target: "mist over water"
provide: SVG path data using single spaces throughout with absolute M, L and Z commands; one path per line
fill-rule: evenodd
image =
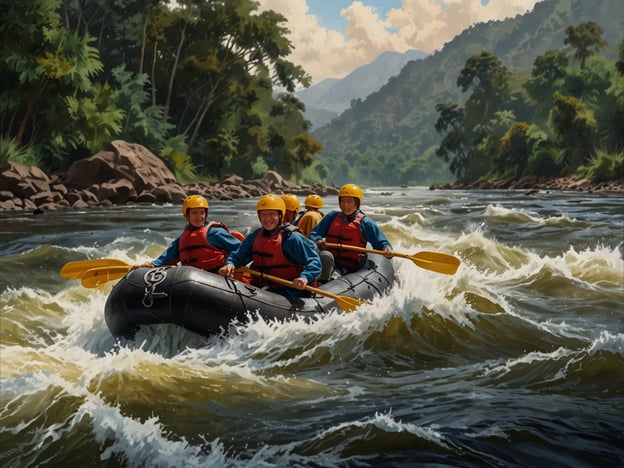
M 619 466 L 624 462 L 624 280 L 624 198 L 614 195 L 480 191 L 430 191 L 425 188 L 388 187 L 366 190 L 363 210 L 378 222 L 398 252 L 439 251 L 457 256 L 463 262 L 455 275 L 443 275 L 419 268 L 408 259 L 394 258 L 397 281 L 391 292 L 352 313 L 333 312 L 311 321 L 268 322 L 250 312 L 248 323 L 233 323 L 222 335 L 207 338 L 168 324 L 143 329 L 131 340 L 116 341 L 105 325 L 103 310 L 112 282 L 101 289 L 84 289 L 78 280 L 63 279 L 58 272 L 69 261 L 114 257 L 134 264 L 157 257 L 185 226 L 179 206 L 131 206 L 40 214 L 0 214 L 0 466 L 399 466 L 423 464 L 457 466 Z M 229 201 L 210 200 L 210 217 L 242 232 L 258 225 L 254 199 Z M 328 197 L 324 212 L 337 208 L 336 197 Z

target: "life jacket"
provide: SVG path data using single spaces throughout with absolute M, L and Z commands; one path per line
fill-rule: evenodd
M 299 276 L 303 269 L 303 265 L 296 264 L 287 259 L 283 252 L 282 244 L 292 233 L 298 231 L 297 227 L 291 224 L 285 224 L 276 230 L 276 233 L 269 237 L 265 236 L 263 231 L 259 232 L 255 237 L 252 249 L 252 268 L 263 273 L 267 273 L 291 281 Z M 274 286 L 276 284 L 261 278 L 253 282 L 259 286 Z
M 209 243 L 207 239 L 207 234 L 210 228 L 220 228 L 230 230 L 223 224 L 212 221 L 199 228 L 191 230 L 187 227 L 181 235 L 179 245 L 181 265 L 198 267 L 204 270 L 215 272 L 222 266 L 223 266 L 228 255 L 228 251 L 214 246 Z
M 342 213 L 337 213 L 329 227 L 325 238 L 328 243 L 342 244 L 361 247 L 365 247 L 367 242 L 361 231 L 361 221 L 365 216 L 363 212 L 358 212 L 352 221 L 345 222 Z M 329 250 L 334 256 L 335 262 L 350 271 L 355 271 L 360 267 L 364 257 L 364 254 L 355 251 L 330 248 Z

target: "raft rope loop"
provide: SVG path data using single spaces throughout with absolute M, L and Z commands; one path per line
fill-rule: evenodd
M 144 282 L 146 283 L 145 294 L 141 302 L 144 307 L 148 308 L 152 307 L 154 298 L 165 298 L 169 295 L 165 292 L 156 292 L 156 287 L 162 283 L 167 278 L 167 268 L 159 267 L 160 268 L 151 269 L 144 274 Z

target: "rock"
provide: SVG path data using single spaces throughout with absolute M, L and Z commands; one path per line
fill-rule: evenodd
M 109 182 L 105 182 L 100 185 L 95 195 L 98 200 L 109 200 L 114 204 L 124 204 L 130 201 L 134 201 L 137 197 L 137 193 L 130 180 L 120 179 Z
M 296 186 L 287 181 L 275 171 L 268 171 L 262 179 L 247 181 L 235 174 L 226 174 L 216 183 L 196 182 L 184 185 L 179 183 L 163 161 L 143 146 L 118 140 L 112 142 L 93 156 L 74 162 L 65 173 L 60 172 L 49 176 L 38 168 L 26 166 L 12 162 L 5 163 L 0 168 L 0 211 L 12 211 L 43 212 L 67 208 L 82 209 L 94 206 L 108 206 L 132 203 L 181 203 L 188 194 L 199 194 L 209 199 L 229 200 L 240 198 L 258 197 L 268 193 L 292 193 L 300 195 L 315 193 L 324 196 L 338 194 L 338 188 L 320 184 Z

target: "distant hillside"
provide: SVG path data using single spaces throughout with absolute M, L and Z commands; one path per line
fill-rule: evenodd
M 318 128 L 350 107 L 353 100 L 365 98 L 373 92 L 378 91 L 391 77 L 396 76 L 409 61 L 421 59 L 427 55 L 422 52 L 414 50 L 410 50 L 404 53 L 389 51 L 383 53 L 371 63 L 358 68 L 342 79 L 327 79 L 296 93 L 297 97 L 306 105 L 306 118 L 313 123 L 314 128 Z
M 440 51 L 420 60 L 409 62 L 396 77 L 392 78 L 378 92 L 374 92 L 361 102 L 356 102 L 328 125 L 312 133 L 325 146 L 321 160 L 330 160 L 326 165 L 333 174 L 339 174 L 348 168 L 350 172 L 341 176 L 346 178 L 358 175 L 345 160 L 333 163 L 353 152 L 360 154 L 367 152 L 388 155 L 389 160 L 378 184 L 396 183 L 396 179 L 385 179 L 386 175 L 398 171 L 411 171 L 405 183 L 430 183 L 432 178 L 450 176 L 444 163 L 432 153 L 442 139 L 433 126 L 438 117 L 435 104 L 447 102 L 461 102 L 465 98 L 456 84 L 457 77 L 469 57 L 483 51 L 493 52 L 511 71 L 525 70 L 529 73 L 537 56 L 551 49 L 564 49 L 565 28 L 586 21 L 594 21 L 605 29 L 604 38 L 610 45 L 601 55 L 616 57 L 618 44 L 623 39 L 624 23 L 621 0 L 603 0 L 599 2 L 589 2 L 585 0 L 547 0 L 536 4 L 533 11 L 506 20 L 477 24 L 458 35 Z M 408 159 L 397 162 L 394 170 L 388 170 L 400 156 Z M 335 182 L 341 183 L 346 180 L 337 175 Z

